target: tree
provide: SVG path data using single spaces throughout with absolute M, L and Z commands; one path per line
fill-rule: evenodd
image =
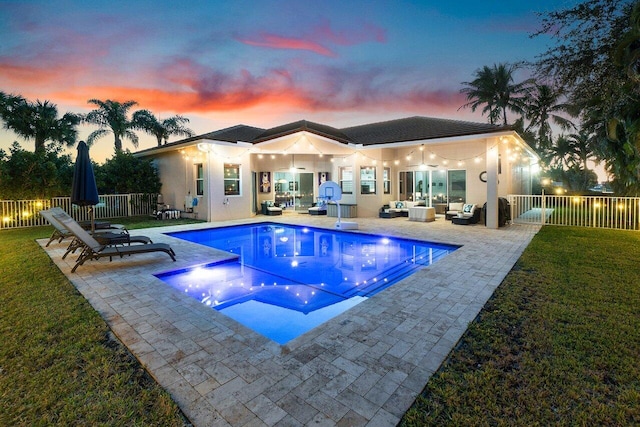
M 571 140 L 564 135 L 560 135 L 549 149 L 545 151 L 545 162 L 553 168 L 562 169 L 569 169 L 577 164 L 577 158 L 575 150 Z
M 166 144 L 170 136 L 174 135 L 178 136 L 191 137 L 195 135 L 193 131 L 182 125 L 189 122 L 189 119 L 178 115 L 165 119 L 161 121 L 154 116 L 149 110 L 139 110 L 133 114 L 133 121 L 138 128 L 155 136 L 157 139 L 158 146 L 162 146 L 162 140 Z
M 531 95 L 525 105 L 526 117 L 530 121 L 526 131 L 532 131 L 537 128 L 537 143 L 534 148 L 543 151 L 551 147 L 553 134 L 551 124 L 553 123 L 559 126 L 564 131 L 576 126 L 566 117 L 571 110 L 571 106 L 565 103 L 561 102 L 561 93 L 553 88 L 549 85 L 536 83 L 533 89 L 530 93 Z
M 519 83 L 514 83 L 514 73 L 517 69 L 516 65 L 502 64 L 494 64 L 493 67 L 486 66 L 474 72 L 475 78 L 472 82 L 463 82 L 467 87 L 460 90 L 469 102 L 460 108 L 471 107 L 473 112 L 479 107 L 485 105 L 481 114 L 488 114 L 489 122 L 494 125 L 502 119 L 503 125 L 508 125 L 507 110 L 521 115 L 524 110 L 525 95 L 531 83 L 530 79 Z
M 111 100 L 102 101 L 97 99 L 91 99 L 87 102 L 98 106 L 98 108 L 88 113 L 84 118 L 85 122 L 99 126 L 100 128 L 89 135 L 87 139 L 87 144 L 91 145 L 98 139 L 104 136 L 110 132 L 114 134 L 114 142 L 116 154 L 122 152 L 122 139 L 129 139 L 134 147 L 137 148 L 139 139 L 133 131 L 137 126 L 133 120 L 129 120 L 127 116 L 131 107 L 138 104 L 134 101 L 127 101 L 122 103 Z
M 47 101 L 42 102 L 38 99 L 34 104 L 19 96 L 0 94 L 0 114 L 5 128 L 11 130 L 26 140 L 35 140 L 35 152 L 44 152 L 46 143 L 50 141 L 57 144 L 62 144 L 73 147 L 77 138 L 76 126 L 80 123 L 80 116 L 72 113 L 66 113 L 59 119 L 57 106 Z
M 570 143 L 573 148 L 573 152 L 576 159 L 575 164 L 578 165 L 583 172 L 583 177 L 582 188 L 585 189 L 591 186 L 592 180 L 593 172 L 588 169 L 588 162 L 593 156 L 592 144 L 591 142 L 593 136 L 583 131 L 582 131 L 578 133 L 569 134 L 567 137 Z
M 567 95 L 568 103 L 576 105 L 583 131 L 591 135 L 590 142 L 591 148 L 604 163 L 609 173 L 614 176 L 613 186 L 617 193 L 637 195 L 640 191 L 640 151 L 638 147 L 640 125 L 637 121 L 640 104 L 640 89 L 629 73 L 636 68 L 636 52 L 640 46 L 636 30 L 638 22 L 638 6 L 634 9 L 632 0 L 589 0 L 571 7 L 548 13 L 543 19 L 541 31 L 533 35 L 548 34 L 558 40 L 558 44 L 539 57 L 536 63 L 537 74 L 546 80 L 550 81 Z
M 150 161 L 137 158 L 132 154 L 128 152 L 116 152 L 113 158 L 107 160 L 103 165 L 94 167 L 98 189 L 100 194 L 115 194 L 136 193 L 159 194 L 161 187 L 161 183 L 156 169 Z
M 60 155 L 60 147 L 54 149 L 46 148 L 42 151 L 32 152 L 22 149 L 18 143 L 14 142 L 10 149 L 10 155 L 0 159 L 0 199 L 39 199 L 69 195 L 73 174 L 73 163 L 69 155 Z

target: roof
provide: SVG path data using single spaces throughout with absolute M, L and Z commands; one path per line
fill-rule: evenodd
M 238 125 L 166 144 L 160 147 L 156 147 L 138 152 L 144 153 L 181 145 L 194 141 L 209 140 L 233 143 L 243 142 L 252 144 L 256 144 L 304 131 L 330 139 L 343 144 L 352 144 L 364 146 L 457 137 L 513 130 L 511 126 L 501 126 L 489 124 L 418 116 L 411 117 L 338 129 L 330 126 L 304 120 L 297 121 L 268 129 L 264 129 L 245 125 Z
M 239 141 L 250 142 L 256 138 L 259 135 L 265 132 L 265 129 L 242 125 L 236 125 L 231 127 L 230 127 L 189 138 L 185 140 L 177 141 L 181 143 L 198 140 L 205 139 L 229 142 L 235 143 Z
M 381 144 L 452 137 L 489 133 L 506 130 L 511 130 L 511 127 L 498 126 L 484 123 L 478 123 L 454 120 L 416 116 L 412 117 L 345 128 L 340 131 L 348 136 L 353 143 L 365 145 Z
M 303 120 L 272 128 L 265 131 L 251 142 L 254 143 L 259 143 L 268 140 L 274 139 L 299 132 L 304 131 L 335 140 L 343 143 L 347 143 L 351 142 L 347 136 L 338 129 L 325 125 Z

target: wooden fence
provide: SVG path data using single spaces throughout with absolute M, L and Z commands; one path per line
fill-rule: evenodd
M 51 199 L 41 200 L 0 200 L 0 229 L 18 228 L 47 225 L 47 221 L 39 215 L 39 211 L 53 207 L 61 207 L 78 221 L 87 221 L 91 219 L 91 212 L 89 208 L 79 207 L 71 203 L 70 197 L 56 197 Z M 157 194 L 119 194 L 117 195 L 99 195 L 100 203 L 95 206 L 95 219 L 101 219 L 147 215 L 151 215 L 157 207 Z
M 510 204 L 512 222 L 517 223 L 525 223 L 545 225 L 560 225 L 629 230 L 640 230 L 640 198 L 636 197 L 581 196 L 547 195 L 509 195 L 508 199 Z

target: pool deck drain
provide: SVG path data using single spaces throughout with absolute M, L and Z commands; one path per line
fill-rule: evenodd
M 283 346 L 277 344 L 163 283 L 152 274 L 228 258 L 223 252 L 167 236 L 164 232 L 267 221 L 332 228 L 337 219 L 286 213 L 280 217 L 258 216 L 252 219 L 135 230 L 137 234 L 147 235 L 155 242 L 168 242 L 178 255 L 175 263 L 163 254 L 136 255 L 128 259 L 89 261 L 72 274 L 74 256 L 61 260 L 67 242 L 44 248 L 61 270 L 101 315 L 118 337 L 171 395 L 195 426 L 291 426 L 312 424 L 322 426 L 395 426 L 512 267 L 540 227 L 533 225 L 510 225 L 494 231 L 480 225 L 467 226 L 455 225 L 441 217 L 430 223 L 410 222 L 406 219 L 355 218 L 361 232 L 464 245 L 460 249 Z M 42 247 L 48 240 L 39 240 Z

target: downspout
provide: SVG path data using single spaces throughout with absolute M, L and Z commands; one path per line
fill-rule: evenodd
M 206 175 L 207 179 L 206 186 L 207 190 L 205 194 L 209 195 L 208 196 L 207 207 L 208 205 L 207 219 L 208 223 L 213 221 L 212 217 L 213 209 L 213 194 L 212 196 L 213 189 L 211 185 L 211 152 L 207 150 L 206 154 L 207 162 L 207 171 Z
M 499 149 L 498 138 L 491 138 L 486 140 L 487 178 L 487 195 L 485 217 L 486 227 L 492 229 L 498 229 L 499 224 L 498 209 L 498 193 Z

